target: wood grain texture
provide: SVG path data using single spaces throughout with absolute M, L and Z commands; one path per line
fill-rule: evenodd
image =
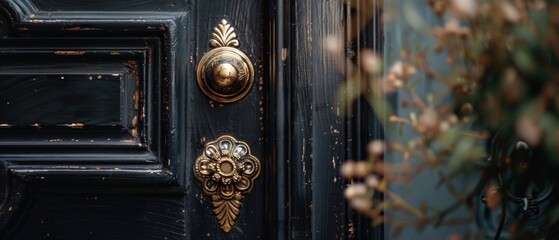
M 194 161 L 201 153 L 204 143 L 215 139 L 222 135 L 230 135 L 241 141 L 245 142 L 250 146 L 252 154 L 261 160 L 263 172 L 268 171 L 267 164 L 263 161 L 267 154 L 263 151 L 264 123 L 263 94 L 262 37 L 262 26 L 264 22 L 260 16 L 263 10 L 262 1 L 252 0 L 248 1 L 193 1 L 195 15 L 192 21 L 192 41 L 197 44 L 187 46 L 190 62 L 185 69 L 188 74 L 186 94 L 186 108 L 190 114 L 186 114 L 186 148 L 187 154 L 186 169 L 192 169 Z M 255 82 L 252 89 L 245 98 L 235 103 L 229 104 L 220 104 L 212 101 L 201 92 L 194 78 L 196 64 L 203 55 L 210 50 L 209 41 L 212 29 L 220 23 L 222 19 L 226 19 L 234 29 L 240 42 L 239 50 L 243 51 L 254 64 L 255 74 Z M 256 179 L 253 190 L 243 199 L 238 218 L 230 232 L 226 234 L 221 230 L 213 212 L 210 197 L 203 194 L 199 184 L 194 177 L 192 171 L 187 171 L 186 176 L 187 181 L 188 209 L 187 229 L 192 238 L 205 239 L 264 239 L 268 237 L 264 234 L 268 224 L 265 220 L 266 212 L 263 207 L 266 199 L 262 177 Z
M 2 74 L 0 85 L 0 111 L 5 113 L 0 118 L 0 122 L 14 126 L 27 126 L 35 124 L 43 126 L 52 126 L 76 123 L 80 123 L 85 125 L 104 126 L 122 125 L 120 106 L 115 104 L 126 99 L 121 99 L 120 76 L 96 74 L 95 78 L 99 81 L 94 82 L 88 78 L 92 75 L 17 75 Z M 133 105 L 131 93 L 128 105 Z M 96 92 L 105 92 L 102 96 Z
M 288 108 L 289 129 L 288 134 L 290 140 L 288 170 L 289 234 L 288 238 L 299 239 L 382 239 L 382 232 L 376 230 L 372 232 L 367 219 L 363 219 L 350 210 L 342 196 L 346 182 L 339 175 L 339 168 L 342 162 L 348 159 L 363 159 L 366 145 L 371 139 L 382 138 L 382 130 L 364 100 L 359 100 L 353 106 L 358 110 L 348 117 L 341 110 L 345 102 L 337 102 L 336 91 L 345 78 L 342 73 L 347 64 L 347 57 L 343 50 L 336 53 L 326 51 L 323 44 L 327 37 L 342 37 L 348 33 L 346 14 L 349 10 L 341 1 L 315 1 L 295 0 L 290 2 L 290 30 L 289 42 L 287 46 L 289 71 L 288 81 L 290 102 Z
M 312 211 L 317 206 L 313 206 L 313 185 L 312 178 L 313 170 L 312 159 L 314 151 L 312 147 L 313 135 L 313 90 L 312 85 L 315 79 L 313 75 L 313 65 L 304 64 L 313 62 L 312 26 L 311 21 L 313 14 L 311 9 L 311 1 L 295 1 L 291 7 L 292 15 L 290 21 L 293 31 L 288 47 L 289 55 L 292 59 L 289 83 L 290 87 L 289 96 L 289 113 L 287 121 L 290 121 L 288 133 L 290 145 L 288 158 L 286 162 L 289 171 L 288 175 L 289 215 L 289 238 L 298 239 L 307 239 L 312 238 L 314 234 L 312 224 L 314 218 Z
M 361 51 L 365 49 L 374 51 L 381 54 L 384 50 L 384 38 L 381 20 L 380 10 L 372 7 L 356 7 L 351 14 L 352 17 L 347 24 L 353 26 L 346 31 L 349 47 L 348 52 L 353 53 L 349 58 L 353 63 L 359 63 L 361 60 Z M 350 150 L 348 154 L 348 159 L 364 160 L 368 157 L 367 146 L 370 141 L 379 139 L 383 140 L 385 135 L 382 124 L 364 96 L 356 99 L 352 107 L 352 113 L 348 117 L 347 132 L 348 130 L 348 139 L 347 146 Z M 350 220 L 354 230 L 354 235 L 358 238 L 384 239 L 384 226 L 382 225 L 371 227 L 371 220 L 362 216 L 355 214 L 352 210 Z M 383 201 L 383 195 L 377 191 L 373 197 L 379 201 Z M 391 104 L 395 108 L 396 102 L 390 99 L 390 95 L 387 102 Z M 374 1 L 368 6 L 373 6 L 381 3 Z M 366 18 L 356 16 L 367 16 Z M 366 86 L 357 86 L 360 88 Z
M 122 239 L 184 239 L 184 209 L 182 196 L 153 195 L 147 194 L 140 195 L 134 194 L 121 195 L 117 194 L 60 194 L 38 194 L 27 200 L 28 202 L 23 212 L 23 216 L 14 227 L 14 231 L 6 235 L 10 239 Z
M 153 163 L 158 160 L 156 152 L 160 154 L 158 133 L 162 129 L 153 123 L 160 121 L 158 115 L 161 110 L 157 106 L 158 102 L 150 99 L 158 99 L 160 95 L 155 78 L 160 71 L 148 65 L 160 62 L 156 57 L 159 40 L 151 38 L 121 40 L 106 38 L 84 39 L 80 41 L 72 41 L 71 37 L 55 39 L 42 37 L 18 39 L 14 37 L 1 39 L 0 52 L 0 61 L 1 83 L 8 85 L 0 96 L 4 101 L 2 114 L 3 126 L 0 130 L 0 159 L 15 161 L 61 161 L 70 160 L 95 163 L 102 159 L 117 159 L 126 160 L 126 154 L 133 161 L 150 156 L 146 160 Z M 103 76 L 115 79 L 112 90 L 104 89 L 102 84 Z M 111 109 L 111 119 L 108 123 L 100 109 Z M 120 157 L 109 157 L 102 152 L 119 154 L 120 147 Z M 14 154 L 22 149 L 26 149 L 26 154 Z M 72 154 L 62 154 L 70 149 L 74 149 Z M 32 87 L 24 87 L 27 82 Z M 111 91 L 114 96 L 109 98 Z
M 337 1 L 296 1 L 292 9 L 294 18 L 292 20 L 297 27 L 294 30 L 289 51 L 293 68 L 291 72 L 291 112 L 290 120 L 293 124 L 290 130 L 290 138 L 292 142 L 289 163 L 292 176 L 290 184 L 291 219 L 291 237 L 297 239 L 345 239 L 349 233 L 346 212 L 346 204 L 342 197 L 344 181 L 338 177 L 338 167 L 346 157 L 345 141 L 346 137 L 344 120 L 339 111 L 339 105 L 336 101 L 336 89 L 344 78 L 341 74 L 338 67 L 345 64 L 343 56 L 328 56 L 321 44 L 328 35 L 343 33 L 343 5 Z
M 179 166 L 185 162 L 181 142 L 175 140 L 182 130 L 170 129 L 177 124 L 178 107 L 178 89 L 175 85 L 184 81 L 175 70 L 178 66 L 177 43 L 183 35 L 178 33 L 187 13 L 186 7 L 177 13 L 163 12 L 134 13 L 144 9 L 137 2 L 131 5 L 97 1 L 99 8 L 88 11 L 69 11 L 62 6 L 56 12 L 44 12 L 30 1 L 0 1 L 0 7 L 7 31 L 0 40 L 0 51 L 4 76 L 13 75 L 23 76 L 34 71 L 39 79 L 51 76 L 82 76 L 86 79 L 71 78 L 72 82 L 89 81 L 89 77 L 127 75 L 117 86 L 117 97 L 112 97 L 105 102 L 96 100 L 97 106 L 80 105 L 86 110 L 96 112 L 94 116 L 88 115 L 82 124 L 69 126 L 6 126 L 0 140 L 0 159 L 6 166 L 9 182 L 9 200 L 0 207 L 0 235 L 2 239 L 35 239 L 49 237 L 60 239 L 165 239 L 186 239 L 185 216 L 185 193 L 177 176 L 186 170 Z M 94 86 L 75 86 L 59 93 L 63 95 L 77 91 L 81 97 L 94 96 L 110 96 L 111 91 Z M 111 104 L 116 107 L 120 124 L 107 126 L 96 120 L 104 118 L 96 107 Z M 5 119 L 14 120 L 13 110 L 0 112 Z M 31 95 L 24 99 L 53 103 L 42 97 Z M 66 121 L 77 120 L 63 115 L 63 111 L 48 111 L 59 113 L 58 118 Z M 132 84 L 134 91 L 132 98 L 127 86 L 123 82 Z M 78 101 L 63 102 L 67 110 Z M 6 83 L 11 79 L 4 77 L 0 80 L 14 88 L 17 84 Z M 151 1 L 146 7 L 152 8 L 156 2 Z M 109 5 L 113 7 L 109 10 L 101 7 Z M 34 104 L 23 104 L 24 109 Z M 26 88 L 17 88 L 23 93 Z M 91 4 L 82 9 L 92 8 Z M 3 92 L 3 97 L 11 97 Z
M 101 128 L 108 117 L 96 116 L 96 123 L 87 115 L 83 121 L 93 126 L 80 128 L 34 127 L 11 127 L 0 130 L 0 159 L 5 165 L 9 186 L 8 202 L 0 207 L 0 234 L 6 239 L 191 239 L 360 239 L 372 236 L 366 225 L 362 232 L 354 231 L 354 227 L 365 222 L 348 209 L 342 195 L 345 183 L 337 174 L 342 161 L 352 156 L 347 151 L 362 151 L 365 143 L 379 132 L 370 127 L 372 117 L 345 118 L 339 113 L 335 95 L 336 89 L 345 78 L 338 70 L 345 64 L 344 55 L 329 56 L 322 47 L 323 38 L 344 31 L 344 12 L 348 9 L 339 1 L 284 0 L 264 1 L 141 0 L 137 1 L 0 0 L 0 70 L 7 75 L 16 73 L 26 81 L 22 73 L 42 69 L 38 77 L 53 76 L 57 78 L 69 72 L 79 77 L 124 75 L 139 81 L 138 108 L 142 117 L 135 134 L 132 127 L 134 113 L 122 114 L 130 111 L 122 96 L 109 98 L 116 106 L 111 112 L 119 112 L 122 127 Z M 239 216 L 230 233 L 222 232 L 212 209 L 211 198 L 204 194 L 192 171 L 194 161 L 200 155 L 205 143 L 227 134 L 249 144 L 252 152 L 262 162 L 262 173 L 242 202 Z M 210 49 L 208 42 L 212 29 L 224 18 L 234 27 L 242 50 L 255 65 L 255 84 L 247 96 L 234 104 L 220 104 L 212 101 L 200 91 L 195 78 L 196 63 Z M 82 95 L 107 94 L 111 91 L 96 85 Z M 14 120 L 14 116 L 0 112 L 0 119 Z M 10 89 L 18 86 L 0 75 Z M 59 117 L 65 120 L 73 120 L 67 115 Z M 97 106 L 88 106 L 94 113 Z M 362 104 L 365 115 L 369 114 Z
M 173 0 L 127 0 L 109 1 L 87 0 L 82 0 L 78 3 L 72 0 L 32 0 L 32 3 L 39 9 L 43 11 L 124 11 L 154 11 L 158 12 L 171 11 L 185 11 L 189 4 L 189 1 Z

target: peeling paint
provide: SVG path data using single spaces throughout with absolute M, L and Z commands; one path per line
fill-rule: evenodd
M 56 126 L 63 126 L 73 128 L 83 128 L 85 125 L 82 123 L 69 123 L 65 124 L 59 124 Z
M 283 62 L 284 61 L 287 59 L 288 53 L 288 49 L 286 48 L 282 48 L 282 54 L 281 58 Z
M 63 30 L 70 31 L 84 31 L 99 30 L 103 30 L 99 28 L 85 27 L 81 27 L 77 26 L 75 27 L 64 27 Z
M 87 52 L 83 51 L 55 51 L 54 54 L 59 55 L 83 55 Z

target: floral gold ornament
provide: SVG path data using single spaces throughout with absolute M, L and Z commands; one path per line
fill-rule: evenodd
M 224 19 L 213 31 L 209 44 L 213 49 L 204 55 L 197 66 L 197 82 L 202 91 L 211 99 L 221 103 L 230 103 L 238 101 L 248 94 L 254 82 L 254 71 L 253 66 L 249 58 L 241 51 L 237 49 L 240 45 L 233 27 Z
M 225 232 L 229 232 L 234 224 L 240 211 L 241 201 L 245 194 L 249 193 L 253 186 L 253 181 L 260 175 L 260 163 L 258 159 L 251 154 L 249 146 L 244 142 L 238 141 L 231 136 L 225 135 L 215 140 L 206 144 L 204 151 L 201 156 L 197 158 L 194 169 L 194 173 L 197 179 L 201 182 L 204 193 L 211 196 L 214 212 L 221 227 Z

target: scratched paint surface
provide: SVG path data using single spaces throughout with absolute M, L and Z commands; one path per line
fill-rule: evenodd
M 349 152 L 359 151 L 373 130 L 354 126 L 355 119 L 344 118 L 335 97 L 337 88 L 346 78 L 337 71 L 346 63 L 342 54 L 329 58 L 320 43 L 327 35 L 344 31 L 344 12 L 348 11 L 340 0 L 330 1 L 290 0 L 285 1 L 167 0 L 76 1 L 64 0 L 3 0 L 0 5 L 8 9 L 14 8 L 3 3 L 21 3 L 25 11 L 5 14 L 0 10 L 0 17 L 8 20 L 5 28 L 0 23 L 0 53 L 12 57 L 20 53 L 11 49 L 38 53 L 43 58 L 24 57 L 23 69 L 62 59 L 74 64 L 77 73 L 71 80 L 66 73 L 73 68 L 51 70 L 50 74 L 20 74 L 18 82 L 24 86 L 19 92 L 33 92 L 38 85 L 31 80 L 36 76 L 66 91 L 51 90 L 43 95 L 32 95 L 38 100 L 50 97 L 65 99 L 74 93 L 91 98 L 91 102 L 71 102 L 88 110 L 46 108 L 26 118 L 0 113 L 0 117 L 13 123 L 30 124 L 25 133 L 19 128 L 7 126 L 0 131 L 0 158 L 15 176 L 6 203 L 0 206 L 0 235 L 12 239 L 357 239 L 371 238 L 366 223 L 349 210 L 341 194 L 346 183 L 337 176 L 341 161 L 354 156 Z M 253 189 L 243 200 L 240 215 L 230 233 L 224 233 L 215 219 L 210 197 L 205 195 L 193 175 L 192 166 L 205 143 L 227 133 L 249 144 L 253 154 L 262 162 L 262 172 Z M 196 85 L 195 72 L 197 62 L 209 49 L 208 42 L 212 28 L 224 18 L 231 23 L 241 44 L 240 49 L 254 62 L 255 82 L 250 94 L 235 104 L 221 104 L 208 99 Z M 86 125 L 109 126 L 114 123 L 133 126 L 139 120 L 137 132 L 100 130 Z M 38 121 L 45 125 L 58 123 L 57 117 L 71 124 L 61 129 L 32 126 Z M 122 69 L 118 78 L 105 70 Z M 0 62 L 9 66 L 11 58 L 5 57 Z M 10 99 L 19 97 L 0 89 Z M 138 84 L 127 87 L 122 85 L 123 81 Z M 60 112 L 57 116 L 47 117 L 49 112 Z M 38 104 L 20 104 L 26 108 Z M 18 144 L 27 144 L 22 152 Z M 12 89 L 17 83 L 5 84 Z
M 88 239 L 179 239 L 184 239 L 183 224 L 184 226 L 184 208 L 181 196 L 144 194 L 45 194 L 33 196 L 27 210 L 32 214 L 20 221 L 15 232 L 10 236 L 16 239 L 59 239 L 63 240 Z
M 96 0 L 80 0 L 78 5 L 75 0 L 33 0 L 33 2 L 37 8 L 47 11 L 58 11 L 62 10 L 67 11 L 121 11 L 125 10 L 132 11 L 181 11 L 188 5 L 187 1 L 173 0 L 123 0 L 107 2 Z
M 0 181 L 8 187 L 6 201 L 0 202 L 0 239 L 186 239 L 186 196 L 184 186 L 184 158 L 184 127 L 179 126 L 176 116 L 184 113 L 185 108 L 178 109 L 178 103 L 184 101 L 184 93 L 180 92 L 181 100 L 177 96 L 186 80 L 184 71 L 175 71 L 178 66 L 184 65 L 185 53 L 184 39 L 189 16 L 186 1 L 0 1 L 0 97 L 3 103 L 0 107 L 0 164 L 5 164 L 10 181 Z
M 267 239 L 267 232 L 274 227 L 266 218 L 268 212 L 265 207 L 267 199 L 264 179 L 270 163 L 268 154 L 264 150 L 264 131 L 261 126 L 263 120 L 264 113 L 260 104 L 264 100 L 263 79 L 264 73 L 262 66 L 263 45 L 262 38 L 264 22 L 261 16 L 265 2 L 258 0 L 234 1 L 201 1 L 193 1 L 193 24 L 196 34 L 190 37 L 198 44 L 189 46 L 189 64 L 184 66 L 189 75 L 186 95 L 190 96 L 186 101 L 189 113 L 186 117 L 186 128 L 190 134 L 186 140 L 187 146 L 186 153 L 189 159 L 186 163 L 187 177 L 191 182 L 187 182 L 187 203 L 190 207 L 187 211 L 188 220 L 187 231 L 193 236 L 203 239 Z M 262 175 L 254 181 L 254 189 L 243 198 L 240 213 L 235 224 L 229 233 L 225 233 L 220 229 L 213 211 L 210 197 L 201 192 L 200 183 L 194 178 L 192 169 L 194 161 L 201 153 L 203 144 L 226 134 L 233 136 L 238 140 L 246 142 L 250 146 L 252 154 L 258 158 L 262 165 Z M 196 65 L 205 53 L 211 50 L 209 43 L 213 28 L 217 26 L 221 19 L 226 19 L 234 29 L 240 44 L 238 49 L 244 52 L 253 63 L 255 72 L 254 84 L 250 92 L 240 101 L 230 104 L 221 104 L 212 100 L 204 95 L 196 83 L 195 74 Z

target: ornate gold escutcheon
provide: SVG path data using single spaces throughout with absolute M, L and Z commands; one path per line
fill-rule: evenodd
M 205 95 L 218 102 L 225 103 L 235 102 L 243 98 L 251 89 L 254 81 L 254 71 L 253 66 L 249 58 L 241 51 L 236 48 L 240 45 L 233 28 L 224 18 L 219 25 L 214 29 L 209 43 L 213 49 L 204 55 L 198 64 L 197 69 L 197 81 L 199 86 Z
M 260 162 L 255 156 L 251 155 L 249 146 L 244 142 L 238 141 L 231 136 L 225 135 L 215 140 L 206 144 L 203 154 L 197 158 L 194 168 L 194 173 L 197 179 L 201 182 L 204 193 L 211 196 L 214 212 L 221 227 L 225 232 L 229 232 L 234 224 L 237 217 L 240 211 L 241 201 L 244 195 L 252 190 L 253 182 L 260 174 Z

